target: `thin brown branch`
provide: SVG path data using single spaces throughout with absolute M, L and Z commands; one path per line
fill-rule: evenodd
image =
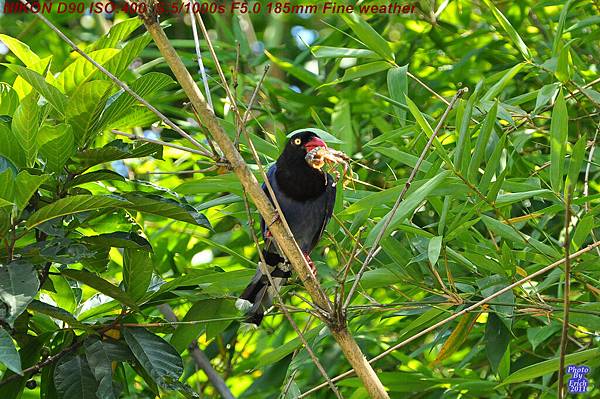
M 459 89 L 450 102 L 423 150 L 401 192 L 388 215 L 387 218 L 375 239 L 371 248 L 359 270 L 344 304 L 344 309 L 347 309 L 352 299 L 354 293 L 367 267 L 374 257 L 381 240 L 386 233 L 388 228 L 392 221 L 406 193 L 410 187 L 426 155 L 442 127 L 449 113 L 454 106 L 456 102 L 463 94 L 467 92 L 467 88 Z
M 265 65 L 263 73 L 255 89 L 252 94 L 246 110 L 241 121 L 241 125 L 239 126 L 237 131 L 236 136 L 234 144 L 238 148 L 241 131 L 244 130 L 248 120 L 257 95 L 269 70 L 270 65 Z

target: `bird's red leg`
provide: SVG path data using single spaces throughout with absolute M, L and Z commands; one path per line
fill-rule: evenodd
M 313 262 L 310 257 L 307 253 L 303 253 L 306 260 L 308 264 L 313 275 L 314 276 L 316 277 L 317 275 L 317 270 Z

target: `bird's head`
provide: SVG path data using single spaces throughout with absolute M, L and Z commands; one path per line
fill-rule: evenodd
M 281 156 L 290 161 L 295 160 L 306 162 L 305 160 L 307 153 L 316 148 L 320 147 L 327 148 L 326 143 L 315 133 L 308 131 L 302 131 L 291 136 Z

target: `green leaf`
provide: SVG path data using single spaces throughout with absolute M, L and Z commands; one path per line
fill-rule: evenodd
M 561 329 L 559 324 L 544 325 L 546 326 L 532 327 L 527 329 L 527 337 L 532 346 L 532 349 L 535 351 L 538 346 L 546 340 L 554 335 L 558 331 Z
M 388 92 L 392 99 L 401 104 L 406 105 L 406 97 L 408 93 L 408 80 L 407 76 L 408 64 L 400 67 L 395 67 L 388 70 L 387 79 Z M 394 106 L 394 110 L 399 120 L 400 126 L 406 126 L 406 107 Z
M 320 83 L 319 77 L 300 66 L 295 65 L 288 61 L 279 58 L 268 51 L 264 50 L 265 55 L 279 68 L 284 71 L 312 87 L 318 86 Z
M 11 337 L 4 328 L 0 327 L 0 363 L 5 365 L 8 369 L 22 376 L 21 364 L 21 360 L 13 341 Z
M 162 146 L 150 143 L 136 144 L 127 144 L 120 140 L 114 140 L 103 147 L 84 150 L 75 155 L 75 160 L 84 170 L 92 166 L 103 163 L 111 162 L 117 160 L 142 157 L 151 156 L 160 157 L 162 154 Z
M 345 48 L 340 47 L 320 46 L 312 46 L 311 51 L 316 58 L 373 58 L 377 57 L 376 53 L 370 50 L 363 49 Z
M 594 219 L 593 215 L 587 215 L 579 220 L 575 229 L 572 239 L 572 243 L 576 249 L 579 249 L 585 242 L 587 238 L 590 234 L 594 226 Z
M 180 354 L 205 331 L 207 340 L 210 340 L 224 330 L 233 320 L 217 320 L 220 319 L 234 318 L 239 315 L 233 300 L 227 299 L 208 299 L 195 302 L 182 320 L 186 322 L 198 322 L 191 324 L 184 324 L 178 325 L 170 341 Z
M 26 167 L 25 153 L 19 142 L 15 133 L 11 129 L 10 124 L 0 119 L 0 155 L 11 161 L 16 167 L 21 168 Z
M 38 189 L 47 179 L 49 175 L 32 175 L 23 169 L 16 177 L 15 192 L 15 203 L 19 210 L 23 210 L 27 205 L 32 196 L 36 193 Z
M 66 124 L 61 124 L 53 126 L 43 125 L 38 134 L 39 136 L 46 135 L 52 136 L 53 138 L 41 145 L 39 149 L 39 154 L 46 164 L 46 170 L 52 172 L 59 174 L 63 172 L 63 168 L 67 162 L 74 154 L 76 149 L 74 135 L 73 131 L 70 125 Z
M 31 264 L 19 262 L 14 262 L 7 265 L 0 265 L 0 300 L 5 304 L 0 311 L 0 319 L 3 319 L 12 327 L 16 319 L 27 307 L 37 293 L 39 288 L 39 282 L 35 267 Z
M 132 205 L 126 199 L 112 195 L 75 195 L 60 199 L 52 203 L 41 208 L 29 217 L 26 227 L 30 229 L 40 224 L 52 219 L 72 214 L 94 210 L 115 207 L 124 207 Z
M 559 366 L 559 358 L 555 356 L 555 358 L 524 367 L 511 374 L 498 385 L 496 389 L 505 385 L 528 381 L 544 375 L 552 373 L 558 370 Z M 575 364 L 580 365 L 589 360 L 598 358 L 600 355 L 600 348 L 595 348 L 569 354 L 565 355 L 565 364 Z
M 64 187 L 73 187 L 91 182 L 104 181 L 109 180 L 125 181 L 124 177 L 116 172 L 108 169 L 98 170 L 77 176 L 71 180 L 67 181 Z
M 186 203 L 181 203 L 171 199 L 157 195 L 144 193 L 125 193 L 124 197 L 131 202 L 124 206 L 125 208 L 155 215 L 169 218 L 193 224 L 210 229 L 211 227 L 210 223 L 206 217 L 200 213 L 192 206 Z
M 376 61 L 351 67 L 346 69 L 342 78 L 334 80 L 328 83 L 323 84 L 321 87 L 324 87 L 361 78 L 390 69 L 392 66 L 391 64 L 385 61 Z
M 280 345 L 276 348 L 266 353 L 263 353 L 261 357 L 258 360 L 255 367 L 258 368 L 273 364 L 277 362 L 293 352 L 297 349 L 301 347 L 302 342 L 298 336 L 282 345 Z M 315 338 L 319 333 L 322 328 L 320 327 L 316 327 L 303 334 L 304 338 L 309 342 Z
M 116 99 L 105 109 L 93 130 L 100 130 L 110 126 L 110 124 L 118 120 L 122 117 L 131 112 L 132 107 L 138 102 L 129 94 L 121 91 L 116 94 Z M 131 89 L 143 98 L 145 98 L 154 93 L 158 92 L 173 83 L 172 77 L 161 73 L 153 72 L 142 76 L 129 86 Z
M 487 114 L 480 131 L 468 168 L 468 181 L 475 182 L 478 175 L 479 167 L 485 156 L 487 146 L 492 131 L 496 122 L 498 104 L 497 101 Z
M 63 357 L 59 362 L 55 369 L 54 376 L 54 381 L 58 394 L 61 399 L 70 399 L 74 398 L 83 399 L 97 399 L 96 393 L 98 385 L 87 361 L 82 355 L 78 355 L 71 357 Z
M 437 236 L 432 238 L 431 238 L 428 245 L 428 258 L 430 263 L 434 266 L 437 262 L 439 258 L 441 252 L 443 236 Z
M 406 196 L 400 204 L 392 220 L 387 229 L 388 234 L 390 232 L 403 222 L 406 217 L 413 212 L 430 193 L 434 189 L 438 186 L 450 175 L 450 171 L 444 171 L 431 179 L 414 191 L 409 191 Z M 370 232 L 367 239 L 367 245 L 371 245 L 379 233 L 383 226 L 390 217 L 391 210 L 386 216 L 381 219 Z
M 367 47 L 371 50 L 377 53 L 386 60 L 393 62 L 395 58 L 394 54 L 388 42 L 375 31 L 372 26 L 368 23 L 357 13 L 353 12 L 348 14 L 343 13 L 341 16 L 344 21 Z
M 487 357 L 493 370 L 497 372 L 501 361 L 507 349 L 510 342 L 511 336 L 510 332 L 499 316 L 494 313 L 489 313 L 486 325 L 485 335 L 486 349 Z
M 111 82 L 107 81 L 94 80 L 80 85 L 78 89 L 70 96 L 66 113 L 66 117 L 72 127 L 78 143 L 85 143 L 95 133 L 94 126 L 97 122 L 104 107 L 112 86 Z
M 142 23 L 141 18 L 133 17 L 121 21 L 113 25 L 108 32 L 101 37 L 86 49 L 87 52 L 108 48 L 116 48 L 119 43 L 133 33 Z
M 37 103 L 37 96 L 31 94 L 23 99 L 15 112 L 12 123 L 12 129 L 17 140 L 24 152 L 26 161 L 29 166 L 33 165 L 37 152 L 37 136 L 39 125 L 40 112 Z
M 487 192 L 490 183 L 493 176 L 498 172 L 498 168 L 500 164 L 501 157 L 507 138 L 507 132 L 501 138 L 496 145 L 492 154 L 486 164 L 484 172 L 479 184 L 479 188 L 481 192 Z
M 152 252 L 151 244 L 143 237 L 133 232 L 126 232 L 118 231 L 116 232 L 84 237 L 81 240 L 86 243 L 97 246 L 113 247 L 118 248 L 127 248 L 149 252 Z
M 548 84 L 543 86 L 538 92 L 536 99 L 536 104 L 533 113 L 535 114 L 540 110 L 554 98 L 558 92 L 559 88 L 559 83 Z
M 92 76 L 98 72 L 95 66 L 86 59 L 79 55 L 76 55 L 75 61 L 65 68 L 57 78 L 56 83 L 57 87 L 64 93 L 69 94 L 76 90 L 80 86 L 92 78 Z M 104 66 L 107 62 L 118 54 L 120 50 L 114 49 L 102 49 L 88 53 L 89 56 L 99 64 Z
M 562 177 L 564 173 L 564 164 L 568 134 L 568 113 L 565 101 L 561 89 L 557 97 L 552 114 L 550 133 L 550 180 L 552 189 L 556 192 L 561 192 Z
M 145 295 L 152 278 L 153 270 L 153 265 L 151 257 L 148 252 L 125 247 L 123 255 L 123 279 L 125 290 L 129 296 L 137 302 L 141 298 Z
M 489 7 L 492 12 L 494 16 L 501 26 L 505 31 L 513 43 L 518 49 L 521 53 L 524 58 L 529 61 L 531 60 L 531 55 L 526 45 L 515 29 L 510 23 L 504 15 L 495 7 L 491 0 L 483 0 L 485 4 Z
M 348 154 L 352 154 L 355 152 L 356 142 L 353 131 L 351 110 L 349 101 L 342 100 L 335 105 L 331 118 L 331 129 L 334 134 L 339 137 L 343 144 L 340 147 L 342 151 Z
M 7 35 L 0 34 L 0 39 L 11 51 L 22 62 L 28 67 L 32 67 L 40 62 L 40 58 L 25 44 L 18 40 Z
M 519 63 L 507 71 L 486 93 L 482 97 L 481 101 L 490 101 L 497 97 L 504 89 L 509 82 L 513 79 L 516 74 L 520 72 L 525 65 L 524 63 Z
M 578 179 L 583 163 L 585 155 L 587 140 L 587 135 L 584 133 L 578 140 L 573 147 L 569 164 L 569 169 L 565 183 L 565 196 L 568 190 L 575 190 Z
M 55 87 L 47 82 L 42 75 L 27 68 L 17 65 L 5 64 L 5 66 L 28 82 L 39 94 L 45 98 L 48 102 L 59 114 L 61 118 L 65 118 L 65 112 L 67 101 L 67 97 Z
M 121 50 L 104 65 L 105 68 L 115 76 L 120 77 L 129 67 L 134 59 L 139 56 L 141 52 L 145 49 L 152 39 L 148 33 L 145 33 L 129 41 Z M 92 79 L 98 79 L 109 80 L 108 76 L 104 75 L 101 71 L 96 71 L 96 75 L 93 75 Z
M 0 82 L 0 115 L 7 115 L 12 117 L 19 103 L 19 98 L 16 92 L 9 84 L 4 82 Z
M 40 313 L 62 321 L 66 323 L 71 327 L 79 328 L 84 329 L 88 329 L 89 327 L 83 323 L 79 321 L 70 313 L 66 310 L 37 300 L 33 300 L 28 306 L 28 310 L 34 312 Z
M 61 272 L 62 275 L 78 281 L 87 285 L 108 296 L 115 299 L 123 304 L 137 310 L 137 306 L 134 300 L 118 287 L 114 285 L 95 274 L 84 270 L 64 269 Z
M 124 328 L 122 331 L 124 337 L 138 363 L 159 386 L 166 387 L 173 382 L 178 381 L 183 371 L 183 364 L 181 359 L 175 348 L 163 339 L 143 328 Z
M 568 0 L 564 5 L 560 14 L 559 21 L 554 39 L 552 49 L 552 56 L 555 57 L 558 55 L 560 47 L 561 39 L 563 35 L 566 17 L 567 17 L 570 5 L 573 0 Z
M 568 44 L 563 47 L 560 50 L 558 57 L 557 65 L 555 73 L 556 78 L 562 83 L 566 83 L 570 80 L 572 76 L 570 56 L 569 48 L 570 46 Z
M 84 344 L 86 359 L 98 385 L 96 395 L 98 398 L 109 399 L 116 399 L 115 389 L 113 386 L 112 365 L 112 361 L 102 341 L 96 337 L 89 337 Z

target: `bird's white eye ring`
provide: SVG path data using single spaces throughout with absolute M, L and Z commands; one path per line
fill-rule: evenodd
M 300 145 L 301 144 L 301 140 L 300 138 L 296 138 L 294 141 L 295 146 L 296 145 Z

